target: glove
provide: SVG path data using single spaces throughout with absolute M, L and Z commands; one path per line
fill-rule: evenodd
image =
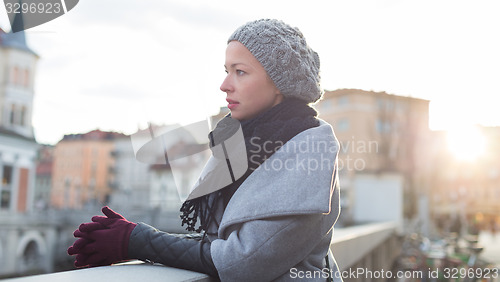
M 72 255 L 76 255 L 75 263 L 75 267 L 111 265 L 110 264 L 128 259 L 128 246 L 130 234 L 137 224 L 126 220 L 123 216 L 113 211 L 109 207 L 105 206 L 101 209 L 105 216 L 96 216 L 92 217 L 92 222 L 81 224 L 78 230 L 74 231 L 74 236 L 79 238 L 68 250 L 68 254 Z
M 89 255 L 94 253 L 87 253 L 90 251 L 87 249 L 84 250 L 87 244 L 95 242 L 90 237 L 89 233 L 93 231 L 101 229 L 107 228 L 99 223 L 95 222 L 91 222 L 89 223 L 82 223 L 77 230 L 73 233 L 74 237 L 79 238 L 73 245 L 68 248 L 67 253 L 70 255 L 76 255 L 76 258 L 74 264 L 76 267 L 93 266 L 99 266 L 97 265 L 91 265 L 85 262 L 89 260 Z

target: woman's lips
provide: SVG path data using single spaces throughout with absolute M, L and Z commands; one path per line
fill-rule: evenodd
M 230 99 L 226 99 L 226 100 L 228 103 L 228 107 L 231 111 L 232 110 L 238 106 L 239 104 L 240 103 Z

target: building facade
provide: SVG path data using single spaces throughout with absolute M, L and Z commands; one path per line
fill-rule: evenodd
M 108 203 L 112 190 L 111 186 L 114 181 L 114 157 L 112 153 L 114 150 L 114 139 L 124 136 L 119 133 L 95 130 L 84 134 L 65 135 L 62 140 L 57 143 L 54 150 L 54 159 L 52 180 L 51 201 L 51 205 L 56 208 L 80 209 L 88 205 L 100 205 Z
M 140 166 L 144 176 L 147 171 L 148 183 L 147 189 L 142 188 L 142 199 L 146 195 L 148 200 L 144 202 L 144 208 L 159 211 L 178 212 L 182 202 L 188 195 L 198 178 L 210 154 L 208 147 L 208 123 L 204 121 L 183 126 L 177 125 L 152 126 L 148 129 L 138 131 L 129 138 L 134 150 L 126 155 L 136 157 L 128 161 L 130 166 Z M 118 163 L 125 163 L 125 159 L 117 159 L 117 166 L 122 166 Z M 139 193 L 139 189 L 135 188 L 131 193 Z M 120 191 L 126 186 L 120 185 Z
M 52 242 L 56 242 L 55 229 L 46 219 L 37 218 L 33 220 L 34 213 L 36 164 L 38 145 L 35 140 L 32 124 L 33 101 L 36 67 L 39 56 L 27 45 L 24 31 L 9 34 L 0 28 L 0 266 L 0 277 L 23 274 L 32 274 L 53 271 L 52 263 L 53 253 L 50 247 Z M 13 25 L 23 25 L 21 14 L 16 14 Z
M 112 154 L 114 158 L 114 180 L 112 183 L 113 192 L 111 196 L 111 206 L 119 210 L 131 209 L 138 210 L 148 210 L 150 207 L 149 200 L 150 196 L 150 165 L 138 161 L 135 156 L 130 136 L 124 136 L 115 139 Z
M 37 148 L 32 125 L 32 117 L 35 74 L 36 66 L 39 56 L 27 46 L 24 32 L 6 33 L 0 27 L 0 181 L 0 212 L 27 212 L 32 208 L 34 195 L 35 161 Z M 22 23 L 22 18 L 16 16 L 15 23 Z
M 34 210 L 39 211 L 48 210 L 51 199 L 52 178 L 53 156 L 54 146 L 50 145 L 40 145 L 38 152 L 36 164 L 35 190 L 34 195 Z
M 367 183 L 367 174 L 374 181 L 391 178 L 391 183 L 400 178 L 400 185 L 402 190 L 405 216 L 411 216 L 416 210 L 416 186 L 422 180 L 427 154 L 424 149 L 429 137 L 428 117 L 429 113 L 429 100 L 393 95 L 382 92 L 367 91 L 356 89 L 341 89 L 333 91 L 325 91 L 324 98 L 315 105 L 320 117 L 331 124 L 341 145 L 339 156 L 339 169 L 342 191 L 342 217 L 346 222 L 358 220 L 354 213 L 356 203 L 361 203 L 356 200 L 363 196 L 356 192 L 364 189 L 354 189 L 360 183 Z M 363 182 L 358 178 L 363 175 Z
M 449 148 L 447 132 L 441 131 L 434 132 L 434 143 L 432 147 L 433 152 L 431 162 L 433 168 L 429 175 L 433 189 L 430 199 L 432 216 L 435 220 L 435 224 L 439 231 L 446 232 L 472 232 L 480 230 L 500 231 L 500 207 L 498 203 L 500 199 L 500 155 L 500 127 L 488 127 L 476 126 L 484 140 L 484 144 L 468 143 L 466 147 L 484 146 L 482 154 L 470 159 L 461 159 L 454 155 Z M 466 131 L 463 137 L 467 141 Z

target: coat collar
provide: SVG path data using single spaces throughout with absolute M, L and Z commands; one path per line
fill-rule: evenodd
M 319 126 L 303 131 L 287 142 L 246 179 L 232 197 L 224 213 L 219 231 L 220 235 L 227 226 L 246 221 L 270 217 L 296 214 L 329 213 L 331 209 L 331 199 L 334 189 L 337 185 L 336 173 L 339 144 L 330 125 L 321 120 Z

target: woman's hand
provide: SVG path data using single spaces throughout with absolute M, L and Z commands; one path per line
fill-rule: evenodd
M 128 246 L 130 234 L 137 224 L 127 220 L 121 215 L 113 211 L 109 207 L 106 206 L 101 209 L 105 216 L 96 216 L 92 217 L 92 222 L 81 224 L 78 229 L 74 232 L 74 236 L 78 238 L 72 246 L 68 248 L 68 255 L 76 255 L 75 264 L 76 267 L 109 265 L 121 261 L 128 259 Z

